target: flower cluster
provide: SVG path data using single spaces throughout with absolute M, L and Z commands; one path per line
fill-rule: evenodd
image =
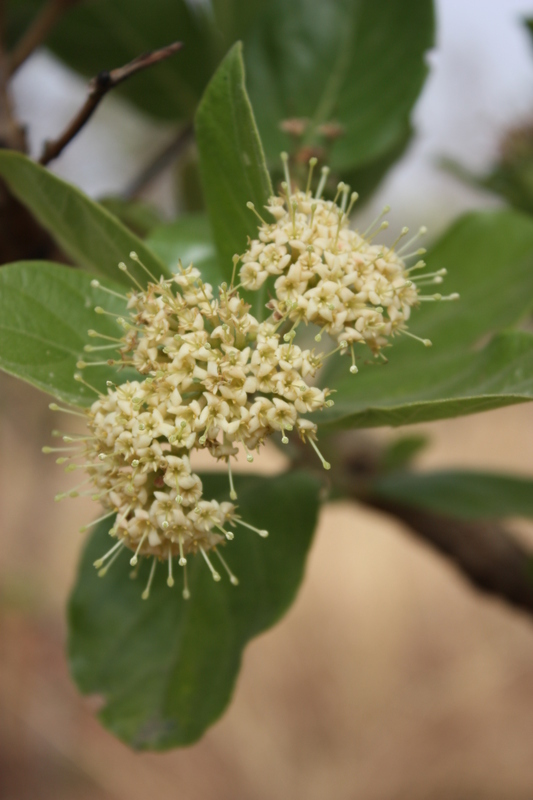
M 151 273 L 146 289 L 131 277 L 135 287 L 125 298 L 129 317 L 118 317 L 124 335 L 110 344 L 85 347 L 87 353 L 116 347 L 121 358 L 104 361 L 79 361 L 78 369 L 104 363 L 132 365 L 141 379 L 109 386 L 107 395 L 100 395 L 86 414 L 91 435 L 77 439 L 94 498 L 99 500 L 116 519 L 109 533 L 119 541 L 95 564 L 103 575 L 125 546 L 134 552 L 130 564 L 136 565 L 140 556 L 153 557 L 150 578 L 143 597 L 148 597 L 157 561 L 168 560 L 168 584 L 173 586 L 172 562 L 175 557 L 185 570 L 183 595 L 189 597 L 186 574 L 187 556 L 201 553 L 215 580 L 221 579 L 208 554 L 213 550 L 234 585 L 238 583 L 219 548 L 234 537 L 233 529 L 239 524 L 265 537 L 268 533 L 249 524 L 238 516 L 231 464 L 242 445 L 248 462 L 267 438 L 277 433 L 285 444 L 292 430 L 313 447 L 325 468 L 330 468 L 316 445 L 317 425 L 305 415 L 333 405 L 329 390 L 312 384 L 325 359 L 337 351 L 352 353 L 351 372 L 356 373 L 354 344 L 366 344 L 376 356 L 392 336 L 405 332 L 411 308 L 424 299 L 453 299 L 434 295 L 424 298 L 409 273 L 422 266 L 421 261 L 408 269 L 399 249 L 372 244 L 376 230 L 362 235 L 348 228 L 350 208 L 357 197 L 342 183 L 334 202 L 321 199 L 328 170 L 324 171 L 315 197 L 310 194 L 313 159 L 307 191 L 291 193 L 288 169 L 282 195 L 271 199 L 266 207 L 274 222 L 261 221 L 257 238 L 249 242 L 245 254 L 234 258 L 232 282 L 213 289 L 193 266 L 180 266 L 173 278 L 157 280 Z M 202 479 L 191 469 L 190 452 L 202 449 L 228 465 L 230 502 L 203 499 Z M 314 340 L 320 342 L 325 332 L 337 341 L 330 354 L 294 342 L 301 322 L 320 326 Z M 239 292 L 240 288 L 257 292 L 266 281 L 271 295 L 266 320 L 257 319 Z M 441 273 L 424 276 L 422 283 L 442 281 Z M 233 286 L 239 262 L 239 286 Z M 143 266 L 134 252 L 129 257 Z M 110 291 L 95 280 L 92 285 Z M 126 264 L 119 267 L 129 275 Z

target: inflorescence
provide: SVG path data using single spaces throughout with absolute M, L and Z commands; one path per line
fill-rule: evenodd
M 363 235 L 349 228 L 349 215 L 358 195 L 341 182 L 334 201 L 321 199 L 329 170 L 325 167 L 314 197 L 310 190 L 315 159 L 311 159 L 307 190 L 293 192 L 285 154 L 285 178 L 280 196 L 272 197 L 266 207 L 274 222 L 263 221 L 251 202 L 248 206 L 260 219 L 257 239 L 249 241 L 245 254 L 233 258 L 233 276 L 230 285 L 223 283 L 215 293 L 193 265 L 179 268 L 173 278 L 157 280 L 132 252 L 129 257 L 149 274 L 147 288 L 138 283 L 123 262 L 118 267 L 130 277 L 134 288 L 124 296 L 129 316 L 116 318 L 123 334 L 115 339 L 91 330 L 89 336 L 105 340 L 105 344 L 85 347 L 86 354 L 116 349 L 120 356 L 102 361 L 79 360 L 76 378 L 91 388 L 80 371 L 99 364 L 135 367 L 140 379 L 109 386 L 84 413 L 90 434 L 62 437 L 68 448 L 44 448 L 45 452 L 70 451 L 57 459 L 68 471 L 84 469 L 88 476 L 84 484 L 57 497 L 76 496 L 82 486 L 107 512 L 91 524 L 115 517 L 109 534 L 118 541 L 94 564 L 103 576 L 125 548 L 134 552 L 129 561 L 135 568 L 141 556 L 153 558 L 144 598 L 148 598 L 158 560 L 167 562 L 169 587 L 174 584 L 173 558 L 184 570 L 183 598 L 188 598 L 187 557 L 200 553 L 215 580 L 220 580 L 220 566 L 234 585 L 239 583 L 220 551 L 239 526 L 264 537 L 269 533 L 251 525 L 238 515 L 231 463 L 242 445 L 248 462 L 269 436 L 279 434 L 284 444 L 292 430 L 312 446 L 325 469 L 331 468 L 317 447 L 317 425 L 305 416 L 333 405 L 329 390 L 312 384 L 325 359 L 338 352 L 351 355 L 350 373 L 357 373 L 355 345 L 366 345 L 376 357 L 395 335 L 405 334 L 418 339 L 406 329 L 411 309 L 422 301 L 456 299 L 458 295 L 420 295 L 420 287 L 440 283 L 445 270 L 415 278 L 411 274 L 426 265 L 420 260 L 408 267 L 406 262 L 426 251 L 411 248 L 424 229 L 399 249 L 396 245 L 408 232 L 406 227 L 391 247 L 374 244 L 375 235 L 387 226 L 378 219 Z M 204 499 L 201 479 L 191 468 L 190 455 L 193 450 L 207 450 L 214 459 L 226 461 L 229 479 L 229 502 Z M 337 344 L 329 353 L 295 343 L 301 323 L 319 326 L 316 343 L 327 333 Z M 269 316 L 260 322 L 238 291 L 259 291 L 265 283 L 271 296 L 266 305 Z M 94 279 L 92 286 L 116 294 Z

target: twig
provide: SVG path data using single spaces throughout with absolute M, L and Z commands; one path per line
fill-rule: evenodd
M 382 451 L 378 442 L 365 432 L 349 431 L 340 436 L 332 436 L 321 443 L 321 449 L 326 459 L 332 463 L 330 478 L 333 497 L 350 498 L 358 503 L 383 512 L 402 522 L 408 531 L 449 559 L 453 565 L 471 585 L 533 616 L 533 552 L 523 547 L 500 522 L 489 520 L 466 520 L 386 499 L 371 492 L 373 480 L 382 473 Z M 295 448 L 293 466 L 308 466 L 305 451 L 298 439 L 292 441 Z
M 81 109 L 71 121 L 61 136 L 55 140 L 46 142 L 39 163 L 45 166 L 57 157 L 89 120 L 105 95 L 121 83 L 140 71 L 150 67 L 169 57 L 181 49 L 183 43 L 175 42 L 163 48 L 142 55 L 122 67 L 109 71 L 103 71 L 90 81 L 87 99 Z
M 4 48 L 5 34 L 5 4 L 4 0 L 0 0 L 0 148 L 8 148 L 18 150 L 24 152 L 26 148 L 25 134 L 23 129 L 14 116 L 13 106 L 8 84 L 8 70 L 7 65 L 8 59 Z
M 386 501 L 373 497 L 364 501 L 367 505 L 382 510 L 405 523 L 410 532 L 448 557 L 465 578 L 478 589 L 498 597 L 506 602 L 533 615 L 533 592 L 532 553 L 523 548 L 502 525 L 496 522 L 458 519 L 411 506 Z
M 15 47 L 8 60 L 8 74 L 10 77 L 47 38 L 49 34 L 63 15 L 81 0 L 48 0 L 41 12 L 37 15 Z
M 192 124 L 188 124 L 182 128 L 174 140 L 161 152 L 154 159 L 131 183 L 124 192 L 124 196 L 131 199 L 138 197 L 142 190 L 146 187 L 177 159 L 193 140 L 194 129 Z

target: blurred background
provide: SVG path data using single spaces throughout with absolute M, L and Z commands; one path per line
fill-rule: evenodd
M 161 755 L 133 754 L 98 725 L 91 701 L 80 697 L 69 680 L 64 655 L 64 609 L 83 538 L 77 531 L 95 507 L 81 499 L 55 504 L 52 497 L 67 486 L 65 474 L 40 453 L 55 423 L 44 394 L 0 374 L 0 527 L 0 797 L 4 800 L 122 799 L 263 800 L 274 797 L 379 800 L 530 800 L 533 795 L 533 627 L 529 618 L 473 591 L 446 562 L 384 516 L 343 503 L 324 508 L 301 594 L 283 623 L 248 646 L 232 706 L 225 715 L 194 747 Z M 470 187 L 438 166 L 445 155 L 482 174 L 496 159 L 507 128 L 533 122 L 533 50 L 520 18 L 533 15 L 533 3 L 514 0 L 438 0 L 438 46 L 430 55 L 431 72 L 415 110 L 416 138 L 361 214 L 362 222 L 390 202 L 392 228 L 427 223 L 434 236 L 464 209 L 498 205 L 494 195 Z M 156 123 L 109 95 L 93 120 L 53 167 L 95 197 L 127 186 L 173 136 L 171 129 Z M 478 467 L 530 474 L 533 470 L 533 407 L 525 404 L 473 417 L 415 427 L 431 437 L 431 445 L 418 460 L 421 467 Z M 43 140 L 59 133 L 85 96 L 85 82 L 42 50 L 18 72 L 14 85 L 17 112 L 29 129 L 32 153 L 39 152 Z M 168 217 L 176 211 L 171 173 L 153 183 L 147 195 Z M 263 471 L 279 470 L 281 455 L 269 449 L 256 466 Z M 533 544 L 533 528 L 518 520 L 510 524 L 517 534 Z

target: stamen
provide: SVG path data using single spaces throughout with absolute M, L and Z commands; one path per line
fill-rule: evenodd
M 256 209 L 254 203 L 250 201 L 249 200 L 246 204 L 247 208 L 253 211 L 263 225 L 267 226 L 266 222 L 261 216 Z
M 330 172 L 330 167 L 324 166 L 321 170 L 321 178 L 319 182 L 315 196 L 315 199 L 320 200 L 326 184 L 327 179 Z
M 402 330 L 401 333 L 408 336 L 409 337 L 420 342 L 426 347 L 431 347 L 433 342 L 429 339 L 424 339 L 420 337 L 419 337 L 407 330 Z
M 404 245 L 396 253 L 400 254 L 406 249 L 410 246 L 421 237 L 427 233 L 427 228 L 423 225 L 419 230 L 411 239 L 404 243 Z M 404 256 L 405 259 L 408 256 Z
M 221 531 L 228 540 L 228 541 L 232 541 L 234 538 L 234 534 L 230 531 L 228 531 L 218 524 L 214 524 L 216 528 Z
M 119 349 L 117 344 L 109 344 L 107 345 L 102 345 L 98 346 L 86 345 L 83 347 L 84 352 L 91 352 L 107 350 L 115 350 Z
M 308 437 L 308 440 L 313 448 L 317 454 L 321 462 L 324 469 L 328 470 L 331 468 L 331 464 L 325 460 L 318 448 L 318 447 L 312 438 Z
M 417 300 L 420 301 L 432 302 L 451 301 L 455 301 L 461 298 L 458 293 L 454 293 L 447 296 L 444 296 L 438 293 L 436 294 L 427 296 L 423 295 L 418 295 Z
M 366 239 L 368 233 L 373 229 L 374 225 L 376 225 L 382 217 L 390 211 L 390 206 L 386 205 L 382 210 L 380 214 L 373 220 L 361 236 Z
M 236 523 L 249 529 L 253 531 L 263 538 L 268 537 L 269 533 L 266 529 L 259 529 L 237 517 L 234 517 L 233 520 Z
M 47 446 L 41 448 L 41 453 L 48 454 L 56 452 L 75 452 L 79 450 L 79 447 L 58 447 L 56 448 Z
M 121 339 L 100 333 L 92 329 L 88 330 L 88 336 L 95 338 L 100 338 L 114 342 L 121 343 L 122 345 L 123 341 Z
M 443 268 L 442 269 L 435 271 L 431 273 L 426 273 L 421 275 L 416 278 L 413 278 L 413 281 L 418 282 L 430 278 L 438 277 L 447 275 L 447 269 Z
M 246 458 L 249 463 L 253 462 L 253 457 L 249 451 L 246 445 L 242 436 L 241 435 L 240 439 L 246 454 Z
M 207 565 L 211 572 L 214 581 L 221 581 L 221 576 L 215 569 L 212 564 L 203 547 L 199 544 L 199 549 Z
M 147 600 L 150 594 L 151 586 L 154 576 L 157 563 L 157 557 L 154 555 L 147 585 L 141 596 L 143 600 Z
M 187 572 L 187 567 L 185 566 L 183 571 L 184 579 L 184 587 L 182 593 L 182 597 L 186 600 L 190 599 L 191 594 L 190 593 L 188 585 Z
M 142 293 L 144 291 L 144 287 L 140 283 L 128 270 L 127 265 L 123 262 L 118 263 L 118 269 L 125 273 L 130 279 L 139 289 Z
M 237 494 L 234 487 L 233 477 L 230 460 L 230 458 L 228 455 L 226 462 L 228 467 L 228 471 L 230 490 L 230 500 L 237 500 Z
M 168 553 L 168 569 L 167 586 L 171 589 L 174 585 L 174 580 L 172 572 L 172 552 L 171 545 L 169 542 Z
M 69 409 L 61 407 L 56 403 L 49 403 L 49 409 L 53 411 L 60 411 L 86 419 L 86 414 Z
M 159 283 L 155 277 L 148 269 L 140 259 L 138 255 L 134 250 L 129 253 L 129 257 L 139 265 L 146 273 L 150 277 L 154 283 Z
M 358 372 L 358 369 L 355 362 L 355 355 L 353 342 L 350 346 L 351 354 L 352 364 L 350 368 L 350 373 L 355 374 Z
M 110 560 L 107 565 L 106 565 L 98 571 L 98 577 L 104 577 L 109 570 L 112 565 L 118 558 L 122 551 L 120 547 Z M 121 543 L 126 543 L 123 539 Z
M 178 537 L 178 541 L 180 557 L 178 562 L 180 566 L 185 567 L 187 563 L 187 561 L 185 557 L 184 558 L 183 545 L 183 539 L 181 534 L 179 534 Z
M 390 246 L 389 250 L 394 250 L 394 249 L 396 245 L 404 236 L 408 234 L 409 230 L 410 229 L 406 226 L 401 229 L 400 233 L 394 241 Z
M 101 557 L 94 562 L 93 561 L 93 565 L 96 569 L 102 567 L 105 561 L 114 553 L 120 548 L 126 544 L 126 539 L 122 539 L 115 544 L 112 548 Z
M 135 566 L 138 562 L 138 555 L 140 551 L 145 539 L 148 535 L 148 531 L 145 531 L 142 536 L 140 540 L 136 550 L 134 554 L 130 560 L 130 564 L 131 566 Z
M 378 228 L 366 237 L 366 239 L 368 243 L 372 241 L 381 231 L 386 230 L 389 226 L 388 220 L 381 223 L 381 224 Z
M 410 267 L 405 270 L 408 273 L 424 268 L 426 266 L 426 262 L 422 260 L 420 260 Z
M 401 257 L 403 261 L 405 261 L 412 257 L 416 255 L 422 255 L 426 254 L 427 250 L 424 248 L 420 248 L 417 250 L 404 255 L 402 252 Z
M 309 160 L 309 168 L 307 184 L 305 193 L 306 197 L 311 194 L 311 187 L 313 171 L 317 163 L 318 159 L 315 157 L 311 157 Z
M 283 164 L 283 168 L 285 179 L 288 189 L 288 194 L 292 194 L 291 185 L 291 181 L 289 168 L 288 164 L 289 160 L 289 156 L 286 152 L 282 152 L 280 155 Z
M 232 585 L 237 586 L 239 582 L 238 578 L 233 574 L 225 560 L 218 550 L 218 549 L 214 548 L 215 553 L 221 562 L 224 568 L 228 575 L 230 581 Z
M 84 380 L 81 374 L 79 373 L 75 373 L 73 377 L 77 382 L 81 383 L 94 392 L 100 397 L 103 397 L 102 393 L 93 386 Z M 78 364 L 80 363 L 84 363 L 82 362 L 78 362 Z
M 113 509 L 113 510 L 102 516 L 94 520 L 90 523 L 79 528 L 79 532 L 82 533 L 86 532 L 90 528 L 102 521 L 109 518 L 109 517 L 113 516 L 117 513 L 117 509 Z
M 104 286 L 96 279 L 93 279 L 90 284 L 92 288 L 99 289 L 122 300 L 127 302 L 128 298 L 126 296 L 119 293 Z
M 232 279 L 231 277 L 230 290 L 231 290 L 234 284 L 234 283 L 236 272 L 237 265 L 240 260 L 240 256 L 236 254 L 232 257 L 233 264 Z
M 343 194 L 343 198 L 341 204 L 341 209 L 344 215 L 346 208 L 350 186 L 346 184 L 344 184 Z
M 358 199 L 360 195 L 356 192 L 352 192 L 350 200 L 350 203 L 346 212 L 346 216 L 349 216 L 353 207 L 355 203 Z

